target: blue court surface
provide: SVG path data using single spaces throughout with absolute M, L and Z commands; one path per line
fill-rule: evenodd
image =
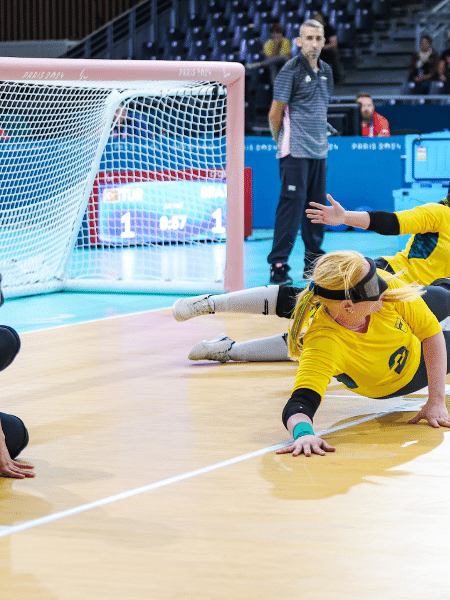
M 30 297 L 7 299 L 1 309 L 1 323 L 14 327 L 20 333 L 63 326 L 88 321 L 111 318 L 146 311 L 169 308 L 179 296 L 150 294 L 134 294 L 68 293 L 64 292 Z M 371 232 L 345 231 L 328 231 L 325 236 L 324 249 L 330 251 L 341 249 L 350 249 L 357 250 L 369 257 L 375 258 L 381 255 L 393 255 L 398 249 L 398 237 L 384 237 Z M 272 245 L 272 230 L 255 230 L 253 235 L 245 241 L 245 288 L 269 284 L 269 266 L 266 259 Z M 303 258 L 303 245 L 300 235 L 289 262 L 295 285 L 302 286 Z

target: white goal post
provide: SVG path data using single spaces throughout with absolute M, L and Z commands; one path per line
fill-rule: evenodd
M 207 62 L 0 58 L 0 270 L 5 297 L 21 296 L 58 291 L 200 293 L 240 290 L 244 285 L 244 68 L 240 63 Z

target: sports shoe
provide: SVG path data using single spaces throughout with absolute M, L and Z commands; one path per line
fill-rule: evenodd
M 204 340 L 193 347 L 188 356 L 189 360 L 208 360 L 217 361 L 223 363 L 227 362 L 231 360 L 228 353 L 235 342 L 224 334 L 222 334 L 210 341 Z
M 181 322 L 200 315 L 209 314 L 215 314 L 215 309 L 214 302 L 211 295 L 200 295 L 198 296 L 182 298 L 176 301 L 173 305 L 172 310 L 175 320 Z
M 280 285 L 291 285 L 293 282 L 292 278 L 288 274 L 290 267 L 285 263 L 277 263 L 271 265 L 270 280 L 270 284 Z

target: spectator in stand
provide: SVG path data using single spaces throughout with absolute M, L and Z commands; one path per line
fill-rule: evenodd
M 450 33 L 449 31 L 448 36 L 449 47 L 441 54 L 440 61 L 438 65 L 438 80 L 443 83 L 443 88 L 439 91 L 444 94 L 450 94 Z
M 386 137 L 390 136 L 389 123 L 385 117 L 375 112 L 375 109 L 372 97 L 366 93 L 359 93 L 355 101 L 360 104 L 361 124 L 361 135 L 365 137 Z
M 8 135 L 4 129 L 0 128 L 0 141 L 6 141 L 10 139 Z
M 338 42 L 335 28 L 329 24 L 328 19 L 320 12 L 316 12 L 312 18 L 317 21 L 323 24 L 324 28 L 325 44 L 321 53 L 321 59 L 332 67 L 334 84 L 339 85 L 343 83 L 344 79 L 344 75 L 339 53 Z
M 268 67 L 270 74 L 271 83 L 273 84 L 278 73 L 284 64 L 292 57 L 291 50 L 291 41 L 284 37 L 284 29 L 282 25 L 278 23 L 274 23 L 270 28 L 270 39 L 265 42 L 263 49 L 266 58 L 262 61 L 247 64 L 245 69 L 250 70 L 262 67 Z
M 440 58 L 438 53 L 432 46 L 432 39 L 429 35 L 423 34 L 420 40 L 419 52 L 414 52 L 411 58 L 409 69 L 409 74 L 407 79 L 409 91 L 414 94 L 421 95 L 426 95 L 430 93 L 431 82 L 438 79 L 438 67 Z

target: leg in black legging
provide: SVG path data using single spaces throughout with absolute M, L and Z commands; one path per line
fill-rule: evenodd
M 430 285 L 425 287 L 425 291 L 423 298 L 429 308 L 435 315 L 439 321 L 442 321 L 450 315 L 450 281 L 447 279 L 440 279 L 442 280 L 437 280 Z
M 10 455 L 13 459 L 25 448 L 28 442 L 28 432 L 23 422 L 18 417 L 0 412 L 0 417 L 2 429 L 5 436 L 6 445 Z M 0 325 L 0 370 L 3 370 L 10 365 L 19 351 L 20 347 L 20 340 L 19 336 L 15 330 L 8 326 Z
M 5 442 L 11 458 L 13 459 L 18 456 L 23 449 L 27 446 L 29 438 L 27 429 L 21 419 L 13 415 L 6 414 L 0 412 L 0 420 L 2 429 L 5 436 Z
M 3 370 L 11 364 L 20 349 L 20 339 L 18 334 L 13 328 L 4 325 L 0 325 L 0 370 Z

